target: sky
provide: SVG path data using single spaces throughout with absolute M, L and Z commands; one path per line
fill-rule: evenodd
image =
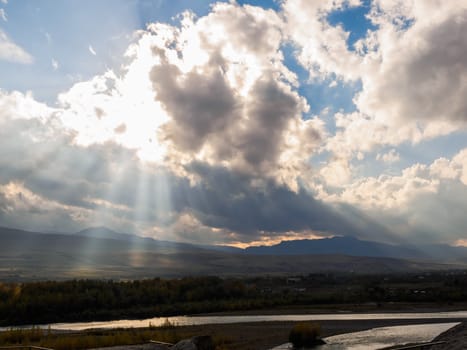
M 88 227 L 101 226 L 158 239 L 207 244 L 249 245 L 272 244 L 285 240 L 345 235 L 380 242 L 467 245 L 467 22 L 467 1 L 415 0 L 250 0 L 239 1 L 137 0 L 68 1 L 36 0 L 0 0 L 0 225 L 42 232 L 75 232 Z

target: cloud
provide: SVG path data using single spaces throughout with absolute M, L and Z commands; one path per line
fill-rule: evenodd
M 88 48 L 89 52 L 93 55 L 96 56 L 97 54 L 93 47 L 91 46 L 93 45 L 89 45 Z
M 129 208 L 138 208 L 137 197 L 140 193 L 141 172 L 152 182 L 159 184 L 160 180 L 155 172 L 143 167 L 135 153 L 114 143 L 109 143 L 84 147 L 76 144 L 74 132 L 69 132 L 60 121 L 56 109 L 52 109 L 33 101 L 30 96 L 15 93 L 0 95 L 0 165 L 2 169 L 0 180 L 3 214 L 2 223 L 17 227 L 33 229 L 71 231 L 101 223 L 132 230 L 139 224 L 138 220 L 133 224 L 134 212 Z M 149 221 L 157 222 L 157 214 L 149 215 L 150 211 L 159 208 L 150 202 L 142 201 L 141 205 L 148 205 L 147 217 Z
M 23 228 L 71 231 L 98 224 L 166 239 L 224 243 L 273 242 L 285 238 L 342 234 L 377 240 L 410 239 L 453 242 L 463 238 L 465 194 L 467 182 L 466 151 L 425 164 L 415 162 L 396 174 L 368 176 L 362 169 L 376 159 L 389 164 L 403 158 L 396 145 L 419 142 L 463 129 L 465 104 L 460 97 L 465 84 L 463 54 L 464 8 L 441 3 L 439 11 L 432 10 L 433 3 L 375 1 L 368 16 L 376 26 L 352 48 L 348 48 L 348 32 L 327 22 L 328 14 L 361 4 L 357 1 L 284 1 L 281 13 L 232 2 L 215 4 L 207 15 L 197 18 L 188 12 L 180 16 L 180 25 L 154 23 L 135 33 L 121 69 L 109 70 L 77 84 L 60 94 L 54 108 L 35 100 L 32 94 L 0 92 L 0 214 L 2 223 Z M 304 79 L 287 67 L 283 45 L 292 43 L 299 62 L 310 71 L 311 81 L 361 81 L 362 90 L 354 97 L 356 111 L 317 116 L 310 115 L 308 101 L 301 95 Z M 322 161 L 315 165 L 314 155 Z
M 319 146 L 323 136 L 324 129 L 320 120 L 316 118 L 307 122 L 302 119 L 302 113 L 308 111 L 308 105 L 293 88 L 296 83 L 296 76 L 284 65 L 281 50 L 282 36 L 281 32 L 282 22 L 276 13 L 255 7 L 232 4 L 216 4 L 209 15 L 196 21 L 187 13 L 182 21 L 182 29 L 159 25 L 150 26 L 156 59 L 151 74 L 156 101 L 162 104 L 169 119 L 160 129 L 159 136 L 168 149 L 168 156 L 174 168 L 178 167 L 181 172 L 187 170 L 180 166 L 196 160 L 214 165 L 220 163 L 232 170 L 247 173 L 260 179 L 268 177 L 297 190 L 298 174 L 307 172 L 307 165 L 302 156 L 303 151 L 310 153 Z
M 372 219 L 387 227 L 391 227 L 393 232 L 397 232 L 402 238 L 415 240 L 453 243 L 465 235 L 465 227 L 467 223 L 465 216 L 461 214 L 465 205 L 465 200 L 467 192 L 467 149 L 463 149 L 451 159 L 440 158 L 429 164 L 415 164 L 405 169 L 398 175 L 382 175 L 375 177 L 367 177 L 359 179 L 348 185 L 340 192 L 330 195 L 325 193 L 326 198 L 319 197 L 328 202 L 345 203 L 358 208 L 369 215 Z
M 443 135 L 447 135 L 460 129 L 448 121 L 438 120 L 432 121 L 424 126 L 417 121 L 409 120 L 400 124 L 395 120 L 381 120 L 378 118 L 369 116 L 359 112 L 347 113 L 342 113 L 338 112 L 334 116 L 336 128 L 335 134 L 330 136 L 325 142 L 324 149 L 331 152 L 335 157 L 349 160 L 363 154 L 369 153 L 382 148 L 390 146 L 396 146 L 405 142 L 409 142 L 415 144 Z
M 27 52 L 22 48 L 10 40 L 6 33 L 0 29 L 0 60 L 10 61 L 16 63 L 29 64 L 33 63 L 33 57 Z
M 340 26 L 333 26 L 327 20 L 327 15 L 334 11 L 361 5 L 360 1 L 346 0 L 340 0 L 336 1 L 328 0 L 315 1 L 297 0 L 287 0 L 282 4 L 286 22 L 285 30 L 288 36 L 297 46 L 296 56 L 299 62 L 308 69 L 311 78 L 330 77 L 337 76 L 345 80 L 355 80 L 359 78 L 359 67 L 362 62 L 361 56 L 347 48 L 347 41 L 349 34 Z
M 271 178 L 258 183 L 254 175 L 220 166 L 213 166 L 203 162 L 195 161 L 185 165 L 187 173 L 195 175 L 199 180 L 193 184 L 189 178 L 176 175 L 166 167 L 142 162 L 135 152 L 109 141 L 102 144 L 81 145 L 76 143 L 76 134 L 65 127 L 60 121 L 60 108 L 53 109 L 33 101 L 31 96 L 16 93 L 1 95 L 0 134 L 0 147 L 2 155 L 0 159 L 0 208 L 3 223 L 17 227 L 32 229 L 72 231 L 88 226 L 102 224 L 125 230 L 155 235 L 169 239 L 185 239 L 186 232 L 193 232 L 210 237 L 210 242 L 250 242 L 287 236 L 288 232 L 296 237 L 301 232 L 312 232 L 316 235 L 343 234 L 370 235 L 377 227 L 379 231 L 386 231 L 362 216 L 358 226 L 344 218 L 341 213 L 322 202 L 315 199 L 303 188 L 293 191 L 285 185 L 279 185 Z M 35 109 L 36 114 L 22 114 Z
M 51 34 L 45 31 L 44 34 L 44 35 L 46 39 L 48 44 L 50 45 L 52 42 L 52 38 Z
M 465 130 L 467 75 L 465 59 L 467 44 L 465 36 L 467 6 L 463 3 L 458 5 L 453 3 L 432 1 L 427 2 L 382 0 L 373 1 L 367 17 L 374 26 L 350 48 L 348 44 L 348 33 L 340 25 L 332 26 L 327 20 L 327 16 L 335 11 L 341 11 L 354 6 L 361 6 L 360 2 L 340 1 L 323 1 L 309 2 L 290 0 L 283 3 L 286 33 L 296 47 L 297 60 L 307 69 L 312 79 L 338 78 L 343 80 L 361 81 L 362 90 L 354 96 L 356 111 L 346 114 L 339 112 L 334 116 L 338 131 L 327 141 L 326 150 L 331 151 L 335 157 L 350 159 L 360 154 L 371 152 L 387 146 L 395 146 L 405 142 L 417 143 L 461 130 Z
M 464 34 L 467 29 L 467 7 L 464 3 L 459 6 L 447 2 L 437 5 L 433 1 L 423 5 L 407 2 L 406 6 L 389 6 L 389 1 L 381 1 L 379 6 L 374 10 L 373 21 L 379 24 L 380 28 L 376 33 L 378 49 L 375 53 L 378 65 L 364 73 L 362 77 L 363 89 L 356 102 L 360 110 L 367 115 L 373 115 L 384 120 L 395 120 L 402 123 L 408 120 L 416 120 L 426 124 L 432 120 L 450 121 L 454 123 L 465 122 L 467 114 L 467 104 L 464 98 L 467 92 L 467 64 L 465 58 L 467 51 L 467 40 Z M 396 20 L 398 17 L 411 23 L 407 29 L 401 29 Z M 397 10 L 402 13 L 392 13 Z M 376 9 L 385 12 L 379 13 Z
M 344 186 L 350 182 L 352 178 L 352 169 L 350 164 L 348 160 L 344 158 L 336 158 L 330 160 L 321 168 L 319 173 L 326 184 L 335 187 L 340 187 Z
M 7 16 L 5 11 L 4 9 L 0 9 L 0 17 L 3 21 L 7 22 L 8 20 L 7 21 Z
M 389 230 L 373 222 L 356 210 L 352 213 L 357 220 L 349 220 L 338 210 L 320 201 L 313 198 L 309 192 L 302 188 L 295 192 L 284 186 L 278 186 L 272 181 L 263 184 L 262 188 L 256 188 L 250 177 L 241 175 L 220 167 L 212 167 L 202 163 L 192 164 L 192 171 L 196 172 L 203 180 L 196 185 L 184 188 L 174 187 L 177 192 L 172 195 L 174 207 L 182 211 L 187 211 L 205 226 L 232 233 L 235 240 L 241 242 L 248 242 L 254 240 L 260 240 L 261 236 L 266 237 L 284 236 L 285 232 L 308 232 L 312 231 L 317 235 L 341 234 L 368 237 L 377 232 L 380 237 L 391 234 Z
M 52 67 L 54 70 L 58 70 L 59 66 L 59 64 L 57 60 L 53 59 L 52 59 L 51 63 Z
M 153 68 L 151 76 L 158 100 L 162 102 L 165 108 L 173 120 L 164 126 L 164 133 L 182 152 L 197 153 L 206 141 L 207 137 L 217 137 L 232 123 L 231 119 L 237 119 L 235 93 L 228 84 L 217 66 L 210 72 L 197 73 L 191 72 L 184 76 L 175 65 L 164 65 Z
M 380 160 L 386 163 L 392 163 L 396 162 L 400 160 L 400 155 L 395 149 L 391 149 L 389 152 L 385 153 L 378 153 L 376 157 L 377 160 Z

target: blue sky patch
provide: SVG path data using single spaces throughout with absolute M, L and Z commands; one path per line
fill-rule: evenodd
M 327 20 L 332 26 L 341 25 L 345 31 L 350 32 L 347 42 L 349 50 L 353 50 L 353 45 L 359 40 L 365 37 L 368 30 L 375 30 L 376 28 L 366 16 L 370 10 L 371 6 L 370 1 L 366 0 L 362 2 L 362 6 L 347 8 L 340 10 L 334 11 L 328 15 Z

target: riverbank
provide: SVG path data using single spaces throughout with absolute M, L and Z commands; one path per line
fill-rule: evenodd
M 443 350 L 447 349 L 452 350 L 460 350 L 467 349 L 467 321 L 466 321 L 451 329 L 441 334 L 435 338 L 435 341 L 445 341 L 446 343 L 440 345 L 432 346 L 430 350 Z
M 368 313 L 431 313 L 463 311 L 467 309 L 467 303 L 417 303 L 395 302 L 382 303 L 370 302 L 365 303 L 328 304 L 280 306 L 266 309 L 244 310 L 238 310 L 234 311 L 197 314 L 191 316 L 239 316 L 262 315 L 285 315 L 296 314 L 294 315 L 323 314 Z
M 186 326 L 176 327 L 176 333 L 182 334 L 186 337 L 190 337 L 196 335 L 209 335 L 213 338 L 216 345 L 216 349 L 223 350 L 268 350 L 274 347 L 288 342 L 288 335 L 295 322 L 260 322 L 256 323 L 220 324 L 196 326 Z M 421 324 L 420 320 L 359 320 L 355 321 L 321 321 L 322 337 L 326 337 L 339 334 L 362 331 L 373 328 L 406 325 Z M 163 347 L 154 346 L 147 346 L 148 349 L 166 349 Z M 437 322 L 426 318 L 422 323 L 435 323 Z M 111 350 L 120 350 L 127 349 L 126 347 L 116 347 Z M 456 349 L 465 349 L 465 347 Z M 155 340 L 163 340 L 161 339 L 152 339 Z
M 83 349 L 96 348 L 128 344 L 142 344 L 153 340 L 172 343 L 198 335 L 208 335 L 213 338 L 218 350 L 267 350 L 287 342 L 289 333 L 296 321 L 240 323 L 228 324 L 214 324 L 183 326 L 167 325 L 163 327 L 152 327 L 106 330 L 90 330 L 74 332 L 50 332 L 46 330 L 35 329 L 31 331 L 22 333 L 23 341 L 18 341 L 21 333 L 10 333 L 10 339 L 14 341 L 9 343 L 0 342 L 0 345 L 29 344 L 43 346 L 58 350 Z M 339 334 L 362 331 L 378 327 L 438 323 L 439 319 L 405 319 L 329 320 L 320 321 L 322 338 Z M 446 319 L 442 322 L 452 322 L 457 320 L 451 319 Z M 0 339 L 8 338 L 1 335 Z M 448 337 L 452 337 L 449 332 Z
M 227 341 L 221 345 L 220 349 L 231 350 L 229 349 L 248 350 L 267 350 L 279 345 L 288 342 L 288 335 L 295 322 L 264 322 L 259 323 L 253 323 L 223 325 L 189 326 L 189 329 L 196 334 L 204 334 L 213 336 L 214 339 L 224 339 Z M 320 321 L 321 329 L 321 336 L 324 337 L 346 333 L 368 330 L 373 328 L 434 323 L 439 323 L 439 320 L 425 319 L 423 320 L 367 320 L 345 321 Z M 455 349 L 466 349 L 467 342 L 463 342 L 463 348 L 460 347 Z M 443 322 L 450 322 L 455 320 L 443 320 Z M 451 349 L 450 347 L 438 349 Z
M 30 340 L 37 339 L 33 344 L 60 350 L 77 350 L 120 345 L 143 344 L 153 340 L 172 343 L 198 335 L 208 335 L 212 337 L 219 350 L 266 350 L 287 342 L 290 330 L 296 322 L 307 320 L 318 322 L 321 326 L 321 336 L 326 337 L 346 333 L 364 331 L 372 328 L 437 323 L 463 322 L 467 320 L 467 312 L 462 310 L 467 308 L 465 304 L 450 305 L 436 304 L 411 304 L 401 303 L 381 304 L 368 303 L 364 304 L 344 304 L 273 308 L 263 310 L 197 315 L 189 317 L 160 318 L 141 320 L 120 320 L 107 322 L 96 322 L 73 324 L 58 324 L 44 325 L 42 329 L 37 327 L 28 332 L 20 329 L 9 333 L 10 342 L 1 342 L 7 338 L 1 332 L 0 345 L 31 344 Z M 18 337 L 25 341 L 17 341 Z

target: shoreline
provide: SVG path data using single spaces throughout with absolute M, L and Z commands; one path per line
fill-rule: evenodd
M 437 304 L 431 303 L 399 303 L 395 302 L 391 303 L 374 303 L 370 302 L 361 304 L 334 304 L 283 306 L 265 309 L 243 310 L 193 314 L 186 316 L 244 316 L 267 315 L 284 315 L 288 314 L 292 315 L 335 314 L 340 314 L 351 313 L 360 314 L 370 313 L 374 314 L 383 313 L 433 313 L 467 311 L 467 303 L 446 304 L 442 303 Z
M 56 334 L 65 337 L 82 336 L 91 334 L 112 335 L 117 331 L 142 334 L 154 329 L 162 338 L 152 340 L 164 341 L 166 336 L 176 336 L 181 339 L 199 335 L 208 335 L 213 337 L 221 350 L 267 350 L 288 342 L 288 335 L 293 326 L 298 321 L 260 321 L 258 322 L 248 322 L 208 324 L 200 325 L 169 325 L 158 327 L 143 327 L 107 330 L 91 329 L 76 331 L 51 330 Z M 429 318 L 409 319 L 400 318 L 392 319 L 367 319 L 333 320 L 321 320 L 315 321 L 321 325 L 321 338 L 346 333 L 362 331 L 373 328 L 395 326 L 437 323 L 462 322 L 465 326 L 466 318 L 453 318 L 442 319 Z M 278 314 L 293 311 L 292 309 L 269 309 L 269 314 Z M 460 337 L 450 330 L 441 335 L 452 340 Z M 467 335 L 465 340 L 457 341 L 457 344 L 467 344 Z M 308 313 L 310 321 L 313 321 L 313 313 Z M 426 308 L 418 308 L 417 311 L 426 310 Z M 440 311 L 454 311 L 450 308 Z M 467 334 L 467 328 L 462 331 Z M 254 311 L 247 311 L 251 314 Z M 434 310 L 430 307 L 429 311 Z
M 225 350 L 269 350 L 275 347 L 288 342 L 288 335 L 293 326 L 297 322 L 287 322 L 273 321 L 271 322 L 241 323 L 231 324 L 217 324 L 194 326 L 180 326 L 174 327 L 179 331 L 189 337 L 197 335 L 208 335 L 217 341 L 219 348 Z M 433 323 L 440 323 L 439 321 L 430 319 L 422 320 L 368 320 L 346 321 L 320 321 L 321 329 L 321 337 L 325 338 L 331 336 L 341 334 L 368 330 L 373 328 L 394 326 L 411 325 Z M 114 350 L 121 349 L 118 347 L 108 349 Z M 446 320 L 446 324 L 454 321 L 452 320 Z
M 367 303 L 363 304 L 302 305 L 284 306 L 262 309 L 242 310 L 170 316 L 157 316 L 150 318 L 123 318 L 108 320 L 58 322 L 38 324 L 0 326 L 0 332 L 12 328 L 25 329 L 34 327 L 45 328 L 51 328 L 58 332 L 76 332 L 90 330 L 133 329 L 145 328 L 151 325 L 158 327 L 163 327 L 167 324 L 174 326 L 181 327 L 222 323 L 227 324 L 273 322 L 298 322 L 303 319 L 292 319 L 287 316 L 296 316 L 301 318 L 309 316 L 310 321 L 316 315 L 316 321 L 320 322 L 335 321 L 355 321 L 365 320 L 365 318 L 359 318 L 358 315 L 368 315 L 371 320 L 407 320 L 422 321 L 431 319 L 428 314 L 432 313 L 454 313 L 459 312 L 464 315 L 449 314 L 439 318 L 433 317 L 437 322 L 443 322 L 449 320 L 462 321 L 466 319 L 467 309 L 467 303 L 447 304 L 440 304 L 426 303 L 422 304 L 404 303 L 390 303 L 384 304 Z M 207 318 L 214 318 L 231 317 L 235 319 L 224 323 L 217 321 L 202 323 L 186 323 L 181 320 L 177 322 L 176 318 L 186 319 Z M 261 317 L 265 319 L 254 320 L 249 318 Z M 379 319 L 385 314 L 389 317 Z M 352 315 L 356 315 L 356 319 L 351 319 Z M 409 314 L 419 314 L 413 317 Z M 114 323 L 112 326 L 104 325 Z M 72 327 L 67 329 L 66 325 Z M 245 320 L 240 319 L 245 316 Z

